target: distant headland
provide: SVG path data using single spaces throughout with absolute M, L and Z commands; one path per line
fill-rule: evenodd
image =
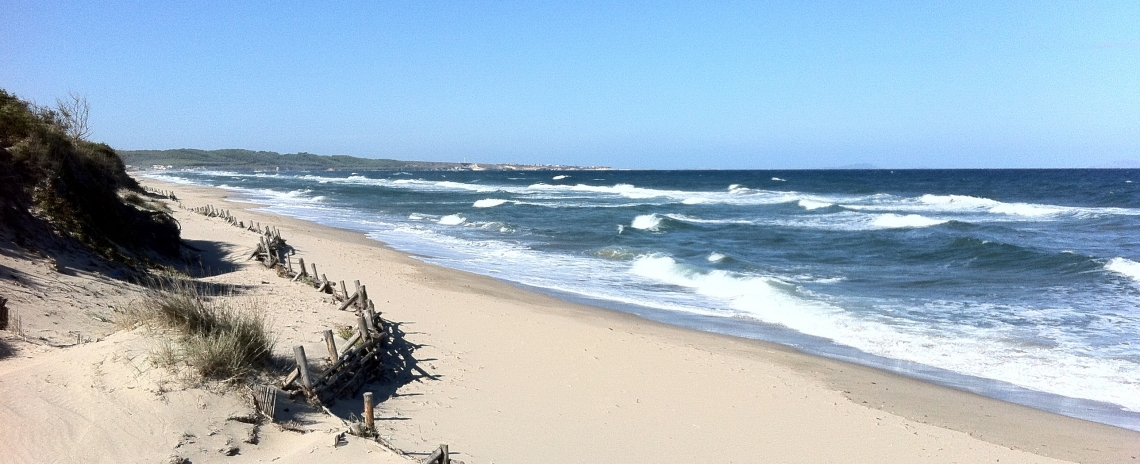
M 498 164 L 414 161 L 361 158 L 343 155 L 319 155 L 305 152 L 282 154 L 275 152 L 237 149 L 204 150 L 194 149 L 171 149 L 167 150 L 118 150 L 117 152 L 131 170 L 217 168 L 251 170 L 382 170 L 437 171 L 532 171 L 553 170 L 566 171 L 589 170 L 610 170 L 613 168 L 598 166 L 536 165 L 526 164 Z

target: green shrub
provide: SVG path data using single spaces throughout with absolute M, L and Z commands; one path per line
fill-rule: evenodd
M 59 231 L 76 238 L 108 259 L 125 260 L 122 250 L 152 250 L 168 256 L 175 256 L 179 250 L 179 226 L 167 212 L 145 209 L 125 203 L 119 195 L 119 191 L 142 193 L 141 187 L 126 172 L 124 163 L 112 148 L 104 144 L 86 141 L 69 135 L 60 115 L 53 110 L 32 105 L 0 89 L 0 177 L 0 219 L 10 226 L 31 207 Z

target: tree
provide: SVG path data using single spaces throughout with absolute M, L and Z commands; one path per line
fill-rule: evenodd
M 61 119 L 60 123 L 67 135 L 77 142 L 86 138 L 90 132 L 90 128 L 88 124 L 89 108 L 89 104 L 85 96 L 81 95 L 76 92 L 69 92 L 67 99 L 61 99 L 57 98 L 57 111 Z

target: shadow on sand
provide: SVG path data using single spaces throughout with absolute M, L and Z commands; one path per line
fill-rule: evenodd
M 239 247 L 221 242 L 202 240 L 182 240 L 183 250 L 184 272 L 194 277 L 207 277 L 220 275 L 236 271 L 240 266 L 231 260 L 233 255 Z
M 380 370 L 351 397 L 341 398 L 329 407 L 331 412 L 342 419 L 359 418 L 362 413 L 363 392 L 372 392 L 374 401 L 382 403 L 390 398 L 401 396 L 397 391 L 403 386 L 413 382 L 421 382 L 427 380 L 438 380 L 441 376 L 432 374 L 424 370 L 414 356 L 414 351 L 423 346 L 412 343 L 407 340 L 401 327 L 404 323 L 392 322 L 390 328 L 391 338 L 380 357 L 382 362 Z M 376 418 L 381 421 L 408 420 L 402 417 Z

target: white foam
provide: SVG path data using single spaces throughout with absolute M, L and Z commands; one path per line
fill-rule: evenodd
M 745 219 L 706 219 L 695 217 L 688 215 L 668 213 L 663 216 L 677 221 L 696 224 L 753 224 L 756 222 Z
M 569 175 L 557 175 L 552 178 L 552 180 L 561 180 L 570 177 Z
M 1039 217 L 1050 216 L 1065 212 L 1064 208 L 1041 205 L 1036 205 L 1021 203 L 1003 203 L 990 208 L 990 212 L 1000 214 L 1029 217 Z
M 786 182 L 786 180 L 781 178 L 776 177 L 772 177 L 771 180 L 773 181 Z
M 458 225 L 464 223 L 467 219 L 457 214 L 452 215 L 447 215 L 442 217 L 437 221 L 441 225 Z
M 1136 363 L 1120 359 L 1098 359 L 1083 355 L 1078 351 L 1059 350 L 1054 346 L 1027 345 L 1011 332 L 1019 329 L 1012 326 L 986 328 L 946 323 L 937 328 L 883 315 L 870 319 L 813 298 L 811 293 L 773 277 L 737 274 L 719 270 L 705 272 L 662 255 L 649 255 L 636 258 L 629 272 L 634 275 L 681 288 L 710 299 L 699 303 L 704 308 L 728 307 L 731 313 L 711 311 L 710 314 L 725 317 L 748 317 L 769 323 L 782 325 L 798 332 L 824 338 L 875 355 L 929 365 L 969 375 L 1009 382 L 1026 388 L 1071 397 L 1111 402 L 1133 411 L 1140 411 L 1140 395 L 1136 395 L 1134 386 L 1140 383 L 1140 370 Z M 678 293 L 657 290 L 658 295 L 673 295 Z
M 1110 260 L 1105 266 L 1106 270 L 1126 276 L 1135 281 L 1140 282 L 1140 263 L 1121 257 L 1117 257 Z
M 985 211 L 996 214 L 1031 217 L 1039 217 L 1053 215 L 1067 211 L 1062 207 L 1021 203 L 1007 203 L 985 198 L 960 195 L 937 195 L 927 194 L 918 198 L 919 202 L 923 204 L 933 206 L 946 211 Z
M 478 208 L 489 208 L 501 205 L 509 202 L 509 200 L 501 199 L 492 199 L 484 199 L 474 202 L 473 207 Z
M 800 199 L 797 203 L 798 205 L 806 210 L 812 210 L 830 207 L 832 203 L 823 202 L 810 200 L 806 199 Z
M 719 262 L 724 260 L 727 256 L 721 253 L 717 252 L 713 252 L 708 255 L 706 259 L 710 262 Z
M 898 228 L 921 228 L 933 226 L 949 222 L 945 220 L 934 219 L 915 214 L 902 215 L 887 213 L 875 216 L 871 221 L 871 225 L 881 228 L 893 229 Z
M 647 215 L 640 215 L 635 217 L 629 226 L 635 229 L 650 231 L 659 231 L 659 227 L 662 221 L 662 218 L 656 214 L 651 214 Z

